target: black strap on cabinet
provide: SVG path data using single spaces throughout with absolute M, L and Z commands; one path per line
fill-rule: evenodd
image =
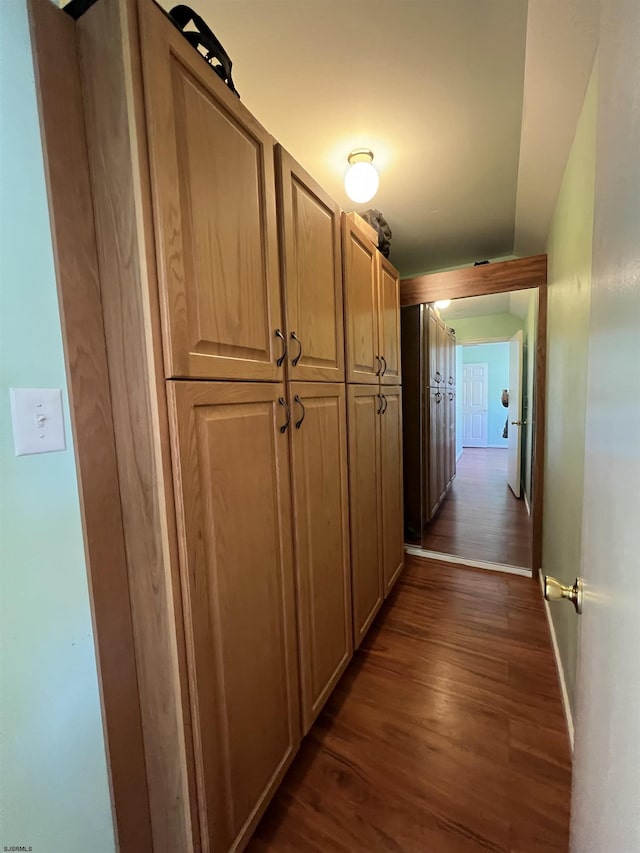
M 234 85 L 232 78 L 232 63 L 228 55 L 220 42 L 206 23 L 203 18 L 187 5 L 181 4 L 172 8 L 168 14 L 174 24 L 189 42 L 213 69 L 233 93 L 240 97 Z M 189 25 L 193 25 L 196 29 L 186 29 Z

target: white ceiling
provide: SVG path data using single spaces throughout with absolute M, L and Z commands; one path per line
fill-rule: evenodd
M 391 259 L 404 276 L 513 253 L 517 210 L 520 230 L 534 235 L 526 243 L 531 253 L 541 250 L 588 78 L 593 50 L 573 49 L 579 9 L 561 19 L 552 10 L 558 6 L 592 6 L 589 0 L 530 0 L 529 9 L 526 0 L 233 0 L 189 0 L 218 36 L 234 63 L 234 80 L 244 103 L 263 124 L 345 209 L 355 209 L 342 189 L 347 155 L 355 147 L 371 147 L 380 175 L 380 191 L 368 205 L 380 209 L 393 229 Z M 547 175 L 536 149 L 549 85 L 553 90 L 553 110 L 562 114 L 562 101 L 571 100 L 563 130 L 561 116 L 545 128 L 545 160 L 552 164 Z M 527 150 L 521 153 L 522 114 L 526 67 L 533 93 L 524 104 L 536 105 L 534 124 L 525 122 Z M 554 34 L 554 52 L 550 68 L 544 52 L 545 14 L 562 29 Z M 564 78 L 554 76 L 553 65 L 562 53 L 562 66 L 580 66 L 565 93 Z M 527 46 L 527 17 L 536 12 L 536 50 Z M 536 227 L 529 228 L 528 209 Z M 167 9 L 174 3 L 161 0 Z
M 535 289 L 529 289 L 515 292 L 494 294 L 483 296 L 459 298 L 451 301 L 448 307 L 440 310 L 441 317 L 447 322 L 455 320 L 509 313 L 521 319 L 525 319 L 529 308 L 530 300 L 535 297 Z

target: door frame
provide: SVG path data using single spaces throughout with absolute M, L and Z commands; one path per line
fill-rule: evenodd
M 400 305 L 405 306 L 456 298 L 478 296 L 538 288 L 538 314 L 535 367 L 534 416 L 535 426 L 533 438 L 532 463 L 532 485 L 531 506 L 532 536 L 531 555 L 532 577 L 536 581 L 542 562 L 543 506 L 546 400 L 547 300 L 547 254 L 539 255 L 506 261 L 467 267 L 461 269 L 427 274 L 400 280 Z

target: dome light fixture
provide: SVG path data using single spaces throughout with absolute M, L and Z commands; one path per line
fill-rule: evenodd
M 377 171 L 372 164 L 373 152 L 368 149 L 355 149 L 348 156 L 349 167 L 344 179 L 345 190 L 349 198 L 356 203 L 365 203 L 372 199 L 378 190 L 379 178 Z
M 435 307 L 441 310 L 448 308 L 452 300 L 448 299 L 444 299 L 446 300 L 439 300 L 435 302 Z

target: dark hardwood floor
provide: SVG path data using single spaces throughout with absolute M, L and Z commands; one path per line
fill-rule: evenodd
M 434 552 L 531 569 L 531 526 L 524 500 L 515 498 L 507 483 L 507 450 L 493 448 L 465 448 L 457 464 L 456 477 L 439 511 L 422 533 L 422 548 Z
M 559 853 L 567 850 L 571 776 L 569 747 L 555 666 L 539 589 L 532 580 L 408 557 L 404 574 L 307 738 L 249 845 L 249 851 L 308 851 L 312 853 L 465 853 L 473 851 L 509 851 L 515 853 Z

